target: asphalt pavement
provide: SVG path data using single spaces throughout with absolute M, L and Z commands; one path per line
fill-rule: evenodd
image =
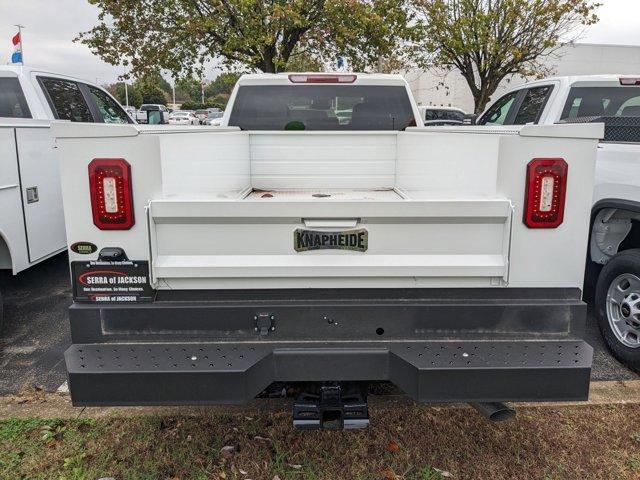
M 0 271 L 0 289 L 4 298 L 5 310 L 5 324 L 0 336 L 0 395 L 14 394 L 29 388 L 40 387 L 48 391 L 56 391 L 66 380 L 63 354 L 70 343 L 67 309 L 71 302 L 71 292 L 66 254 L 61 254 L 15 276 Z M 638 380 L 639 376 L 622 365 L 611 356 L 603 343 L 594 318 L 590 312 L 587 329 L 587 340 L 595 349 L 592 380 Z

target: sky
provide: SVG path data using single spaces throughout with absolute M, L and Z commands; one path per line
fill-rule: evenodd
M 88 30 L 97 23 L 98 9 L 84 0 L 0 0 L 0 64 L 9 63 L 13 48 L 11 39 L 17 30 L 13 25 L 19 23 L 26 26 L 23 32 L 24 60 L 25 64 L 77 77 L 101 84 L 111 83 L 124 73 L 123 68 L 111 66 L 92 54 L 88 48 L 72 41 L 79 32 Z M 586 27 L 578 42 L 632 45 L 640 45 L 640 0 L 598 0 L 604 5 L 599 9 L 600 22 L 594 26 Z M 214 78 L 218 71 L 210 67 L 205 75 L 210 79 Z

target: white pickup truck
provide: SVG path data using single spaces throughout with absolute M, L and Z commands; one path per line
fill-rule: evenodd
M 494 102 L 478 120 L 480 125 L 520 125 L 527 124 L 550 125 L 559 123 L 600 122 L 605 123 L 605 135 L 598 148 L 594 193 L 592 201 L 591 227 L 585 284 L 588 289 L 595 289 L 594 301 L 600 329 L 609 347 L 618 359 L 636 371 L 640 371 L 640 76 L 599 75 L 593 76 L 559 77 L 528 83 L 513 89 Z
M 248 402 L 277 381 L 302 386 L 294 407 L 294 424 L 303 428 L 355 428 L 368 424 L 366 384 L 389 380 L 419 402 L 470 402 L 492 419 L 504 416 L 504 402 L 587 399 L 593 349 L 582 339 L 587 309 L 581 299 L 596 148 L 604 127 L 598 124 L 444 129 L 423 127 L 408 85 L 400 76 L 340 74 L 243 75 L 235 87 L 220 128 L 56 124 L 54 128 L 61 157 L 62 185 L 68 240 L 88 248 L 70 253 L 74 300 L 69 312 L 73 344 L 65 354 L 72 399 L 75 405 L 231 404 Z
M 0 269 L 7 269 L 16 274 L 64 250 L 66 245 L 58 160 L 50 127 L 52 121 L 127 123 L 132 121 L 115 100 L 105 91 L 97 86 L 78 79 L 26 67 L 0 66 Z M 2 323 L 2 298 L 0 294 L 0 327 Z

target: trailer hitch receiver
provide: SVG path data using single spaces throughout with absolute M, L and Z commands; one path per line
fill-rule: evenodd
M 365 394 L 358 391 L 352 392 L 343 391 L 342 387 L 337 385 L 321 386 L 318 393 L 303 393 L 296 399 L 293 409 L 293 423 L 295 427 L 302 429 L 321 429 L 334 430 L 366 428 L 369 424 L 368 406 Z

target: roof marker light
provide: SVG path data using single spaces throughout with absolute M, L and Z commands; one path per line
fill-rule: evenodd
M 292 83 L 353 83 L 357 80 L 357 75 L 347 74 L 349 75 L 337 74 L 291 74 L 287 76 Z
M 640 78 L 634 77 L 636 78 L 625 77 L 627 78 L 620 78 L 619 80 L 621 85 L 626 86 L 640 86 Z

